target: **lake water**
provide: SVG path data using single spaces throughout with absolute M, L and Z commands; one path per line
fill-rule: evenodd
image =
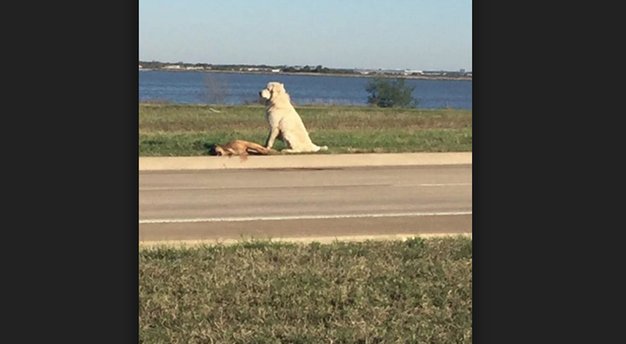
M 284 83 L 294 105 L 303 104 L 367 105 L 367 94 L 365 87 L 370 78 L 366 77 L 321 76 L 291 75 L 271 73 L 263 74 L 223 73 L 186 71 L 182 72 L 158 71 L 139 71 L 139 101 L 163 101 L 182 104 L 225 104 L 234 105 L 258 102 L 258 93 L 270 80 Z M 472 80 L 436 80 L 406 79 L 405 84 L 415 87 L 412 95 L 419 101 L 418 108 L 449 108 L 472 109 Z

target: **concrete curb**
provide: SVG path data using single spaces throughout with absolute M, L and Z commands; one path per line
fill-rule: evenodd
M 472 164 L 472 152 L 447 152 L 443 153 L 424 153 L 340 154 L 311 154 L 256 156 L 248 156 L 247 160 L 236 157 L 201 156 L 197 157 L 139 157 L 139 171 L 195 170 L 247 169 L 274 169 L 297 168 L 331 168 L 354 167 L 393 166 L 447 165 L 461 165 Z
M 300 237 L 280 238 L 274 238 L 270 240 L 260 240 L 260 242 L 285 243 L 306 244 L 317 242 L 321 244 L 329 244 L 337 241 L 344 242 L 382 241 L 396 241 L 394 240 L 404 241 L 415 238 L 431 239 L 436 238 L 455 238 L 464 237 L 472 239 L 472 233 L 424 233 L 420 234 L 407 234 L 373 235 L 347 236 Z M 223 239 L 221 240 L 183 240 L 161 241 L 147 241 L 139 242 L 140 249 L 158 248 L 162 247 L 177 248 L 195 247 L 205 245 L 209 246 L 218 245 L 231 245 L 243 243 L 252 240 L 238 239 Z

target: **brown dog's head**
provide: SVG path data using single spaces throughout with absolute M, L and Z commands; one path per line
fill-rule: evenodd
M 223 148 L 220 145 L 216 144 L 215 144 L 210 147 L 210 154 L 218 156 L 221 156 L 225 154 L 225 152 Z
M 259 95 L 263 100 L 267 101 L 272 99 L 276 97 L 275 96 L 286 93 L 286 91 L 284 87 L 284 84 L 277 82 L 269 82 L 266 87 L 266 88 L 260 91 Z

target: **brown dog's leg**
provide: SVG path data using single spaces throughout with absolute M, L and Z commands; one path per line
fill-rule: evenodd
M 253 153 L 266 155 L 270 153 L 271 149 L 266 148 L 260 145 L 253 142 L 248 142 L 247 146 L 247 150 L 249 153 Z

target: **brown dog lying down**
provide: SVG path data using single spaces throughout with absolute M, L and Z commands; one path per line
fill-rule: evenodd
M 275 150 L 266 148 L 263 146 L 256 143 L 243 140 L 234 140 L 222 145 L 218 144 L 213 145 L 211 150 L 214 155 L 221 156 L 229 156 L 238 155 L 242 160 L 246 159 L 248 154 L 259 155 L 266 155 L 271 154 L 276 152 Z

